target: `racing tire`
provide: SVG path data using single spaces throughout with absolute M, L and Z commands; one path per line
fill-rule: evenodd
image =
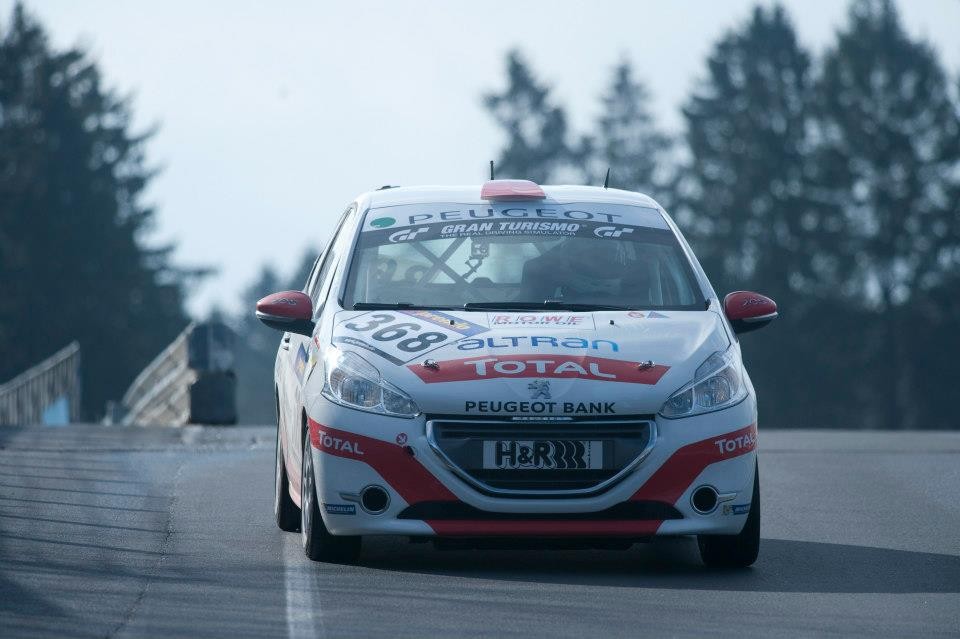
M 293 501 L 289 493 L 289 481 L 284 461 L 281 437 L 281 427 L 278 420 L 277 438 L 276 442 L 274 515 L 278 527 L 285 532 L 297 532 L 300 528 L 301 512 Z
M 357 561 L 361 547 L 361 536 L 334 536 L 327 530 L 321 515 L 316 490 L 309 432 L 304 435 L 301 481 L 301 536 L 305 555 L 312 560 L 331 563 L 353 563 Z
M 697 539 L 701 558 L 705 565 L 712 568 L 743 568 L 751 566 L 758 557 L 760 541 L 760 499 L 758 467 L 755 463 L 755 478 L 752 497 L 751 508 L 746 522 L 741 532 L 736 535 L 699 535 Z

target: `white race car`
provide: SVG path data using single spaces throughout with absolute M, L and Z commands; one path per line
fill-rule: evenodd
M 760 526 L 756 396 L 741 359 L 738 334 L 764 326 L 777 316 L 776 303 L 760 294 L 735 291 L 720 301 L 675 223 L 653 199 L 637 193 L 595 187 L 541 186 L 522 180 L 493 180 L 480 187 L 387 188 L 361 195 L 344 213 L 327 248 L 317 260 L 304 290 L 275 293 L 257 302 L 257 318 L 284 333 L 274 368 L 278 420 L 275 515 L 280 529 L 300 532 L 307 557 L 323 561 L 355 561 L 363 535 L 401 535 L 456 545 L 515 544 L 622 547 L 657 536 L 697 535 L 703 561 L 710 566 L 748 566 L 757 559 Z

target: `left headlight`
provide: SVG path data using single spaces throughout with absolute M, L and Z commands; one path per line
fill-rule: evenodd
M 392 416 L 408 418 L 416 417 L 420 413 L 419 406 L 404 392 L 383 379 L 377 368 L 355 353 L 331 347 L 327 350 L 324 360 L 324 382 L 323 395 L 333 402 L 350 408 Z
M 737 404 L 747 396 L 747 389 L 743 379 L 741 364 L 734 347 L 731 346 L 726 352 L 715 352 L 696 370 L 694 380 L 673 394 L 665 403 L 660 411 L 660 415 L 667 418 L 685 417 L 719 410 Z

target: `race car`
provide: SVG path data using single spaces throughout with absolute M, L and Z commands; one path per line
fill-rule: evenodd
M 473 187 L 385 188 L 361 195 L 344 212 L 302 291 L 275 292 L 256 303 L 257 318 L 283 333 L 274 369 L 278 423 L 275 472 L 275 519 L 282 531 L 300 531 L 306 556 L 317 561 L 355 562 L 364 535 L 398 535 L 458 544 L 579 542 L 594 547 L 625 547 L 660 536 L 696 535 L 702 560 L 709 566 L 746 567 L 758 558 L 760 531 L 756 395 L 741 358 L 739 336 L 777 318 L 777 304 L 760 294 L 739 291 L 719 299 L 677 225 L 656 201 L 639 193 L 596 187 L 539 185 L 525 180 L 493 180 Z

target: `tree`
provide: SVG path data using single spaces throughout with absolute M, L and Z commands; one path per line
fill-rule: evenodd
M 678 220 L 689 234 L 706 271 L 719 292 L 747 289 L 766 293 L 778 301 L 782 317 L 771 329 L 745 339 L 743 347 L 760 395 L 770 408 L 767 423 L 802 425 L 833 423 L 856 415 L 856 410 L 838 390 L 856 378 L 853 371 L 864 362 L 862 353 L 849 345 L 849 331 L 856 333 L 858 318 L 832 303 L 829 316 L 821 311 L 831 298 L 840 247 L 836 220 L 812 198 L 809 179 L 813 80 L 810 54 L 799 44 L 791 21 L 782 6 L 756 7 L 746 24 L 722 36 L 707 59 L 707 74 L 683 109 L 689 160 L 680 177 Z M 836 350 L 845 350 L 845 358 L 837 362 Z
M 876 378 L 874 404 L 881 407 L 887 428 L 908 428 L 917 425 L 917 392 L 926 385 L 920 383 L 922 357 L 914 348 L 921 334 L 923 301 L 938 296 L 937 290 L 951 283 L 960 264 L 957 193 L 950 193 L 960 166 L 960 122 L 947 78 L 934 50 L 924 41 L 912 39 L 904 30 L 894 5 L 888 0 L 857 0 L 851 5 L 846 26 L 824 58 L 822 77 L 817 85 L 818 129 L 821 139 L 817 161 L 817 190 L 825 206 L 838 211 L 846 240 L 845 254 L 852 256 L 840 288 L 850 302 L 872 312 L 879 322 L 874 351 Z M 956 353 L 957 338 L 950 340 Z
M 587 181 L 594 184 L 600 183 L 609 167 L 611 174 L 611 187 L 644 192 L 660 200 L 666 194 L 670 162 L 669 152 L 671 148 L 671 139 L 657 129 L 656 123 L 648 108 L 649 93 L 644 85 L 633 77 L 633 69 L 629 62 L 623 61 L 614 68 L 611 82 L 607 91 L 601 98 L 602 112 L 596 123 L 590 174 Z
M 77 338 L 83 352 L 83 413 L 90 418 L 102 412 L 105 400 L 119 398 L 137 372 L 183 328 L 187 320 L 182 307 L 185 274 L 169 265 L 169 249 L 148 248 L 142 240 L 155 212 L 142 202 L 142 194 L 153 174 L 145 165 L 144 146 L 148 136 L 130 133 L 130 104 L 102 86 L 100 72 L 81 50 L 52 51 L 41 26 L 17 4 L 6 30 L 0 24 L 0 279 L 3 283 L 0 308 L 0 379 L 7 379 Z
M 577 160 L 576 151 L 571 150 L 567 142 L 567 120 L 564 110 L 551 102 L 549 89 L 538 82 L 518 51 L 511 51 L 507 57 L 508 86 L 503 93 L 487 93 L 483 100 L 485 106 L 506 134 L 507 143 L 496 163 L 496 177 L 506 178 L 529 179 L 539 183 L 546 183 L 557 177 L 558 173 Z

